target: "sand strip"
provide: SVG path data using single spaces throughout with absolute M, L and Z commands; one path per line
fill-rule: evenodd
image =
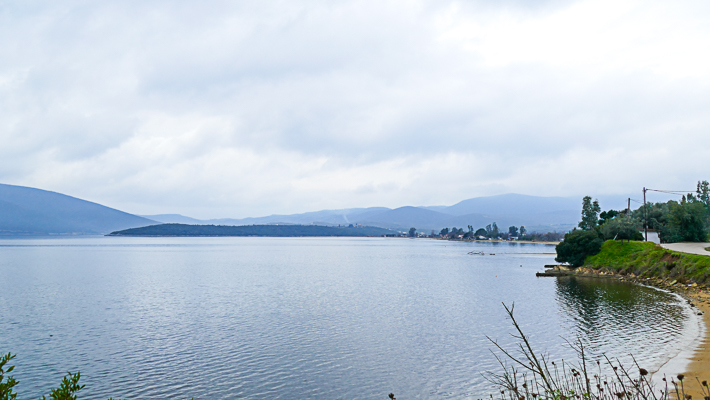
M 692 299 L 698 310 L 703 312 L 703 318 L 705 325 L 705 335 L 701 338 L 697 348 L 691 359 L 686 371 L 683 373 L 685 376 L 684 381 L 685 393 L 691 395 L 693 399 L 698 399 L 702 400 L 705 396 L 710 395 L 710 391 L 706 388 L 705 395 L 701 390 L 701 385 L 697 382 L 696 378 L 701 381 L 706 380 L 710 382 L 710 292 L 706 291 L 689 291 L 684 293 L 688 298 Z

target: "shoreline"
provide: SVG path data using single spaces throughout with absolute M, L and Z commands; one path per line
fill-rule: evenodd
M 683 373 L 688 381 L 686 388 L 685 393 L 693 396 L 693 398 L 700 399 L 704 398 L 700 385 L 698 381 L 710 380 L 710 292 L 700 290 L 694 293 L 688 293 L 687 296 L 694 301 L 696 308 L 703 313 L 702 318 L 704 329 L 697 342 L 696 347 L 692 352 L 692 356 L 688 360 L 687 365 Z
M 479 240 L 459 239 L 441 238 L 433 237 L 427 239 L 441 240 L 458 242 L 471 243 L 508 243 L 535 244 L 556 245 L 560 243 L 559 241 L 537 241 L 515 240 L 497 240 L 499 239 L 491 240 Z
M 698 286 L 689 286 L 680 284 L 674 280 L 667 280 L 652 278 L 638 278 L 634 276 L 622 275 L 611 272 L 593 270 L 588 268 L 580 267 L 578 271 L 568 275 L 583 277 L 607 277 L 652 287 L 673 293 L 686 300 L 690 308 L 699 318 L 700 331 L 695 339 L 694 348 L 685 348 L 663 363 L 653 374 L 653 379 L 661 389 L 663 375 L 655 377 L 657 373 L 665 374 L 668 381 L 670 395 L 675 396 L 674 386 L 670 383 L 671 378 L 677 382 L 679 373 L 684 375 L 684 393 L 695 399 L 703 399 L 705 395 L 702 391 L 700 382 L 705 380 L 710 381 L 710 288 Z

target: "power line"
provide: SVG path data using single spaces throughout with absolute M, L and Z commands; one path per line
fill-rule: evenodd
M 648 191 L 652 191 L 670 194 L 678 195 L 682 195 L 695 192 L 694 191 L 694 190 L 687 191 L 669 190 L 663 190 L 651 189 L 647 188 L 644 190 Z

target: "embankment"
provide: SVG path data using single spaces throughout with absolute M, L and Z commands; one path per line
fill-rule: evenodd
M 619 241 L 606 241 L 597 255 L 587 257 L 582 268 L 598 271 L 610 272 L 621 275 L 633 275 L 633 277 L 652 278 L 679 285 L 688 284 L 699 286 L 710 286 L 710 257 L 702 255 L 689 254 L 677 252 L 665 249 L 653 243 L 632 241 L 623 243 Z

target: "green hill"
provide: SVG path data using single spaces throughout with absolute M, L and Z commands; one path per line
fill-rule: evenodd
M 641 277 L 658 278 L 672 278 L 677 280 L 681 283 L 688 283 L 693 282 L 705 285 L 710 285 L 710 256 L 689 254 L 671 251 L 650 242 L 631 241 L 623 243 L 619 241 L 608 240 L 603 244 L 600 252 L 596 255 L 587 257 L 583 267 L 599 270 L 604 269 L 625 275 L 634 274 Z
M 237 226 L 205 225 L 162 224 L 113 232 L 108 236 L 179 236 L 188 237 L 211 236 L 256 236 L 279 237 L 304 237 L 343 236 L 356 237 L 389 235 L 397 233 L 387 229 L 372 227 L 338 227 L 311 225 L 259 225 Z

